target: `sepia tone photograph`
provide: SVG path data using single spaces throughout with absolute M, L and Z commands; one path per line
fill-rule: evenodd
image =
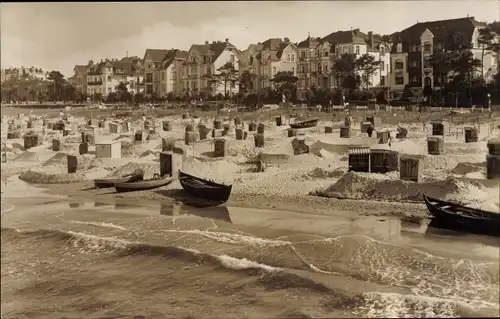
M 0 3 L 1 95 L 1 319 L 128 318 L 134 319 L 275 318 L 419 318 L 500 317 L 500 0 L 400 1 L 193 1 L 121 2 L 14 2 Z

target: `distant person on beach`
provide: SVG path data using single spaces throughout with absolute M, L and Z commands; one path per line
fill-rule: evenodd
M 373 132 L 375 128 L 374 127 L 373 123 L 370 123 L 370 124 L 367 129 L 367 133 L 369 137 L 372 137 Z
M 349 114 L 350 113 L 347 113 L 345 118 L 344 123 L 346 127 L 350 127 L 351 123 L 351 119 L 352 119 Z

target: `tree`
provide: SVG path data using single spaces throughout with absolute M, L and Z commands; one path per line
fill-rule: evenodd
M 119 82 L 121 83 L 117 85 L 116 89 L 117 97 L 118 101 L 125 102 L 129 102 L 132 100 L 132 96 L 131 95 L 128 91 L 127 84 L 123 82 Z
M 49 72 L 48 76 L 48 80 L 52 82 L 52 86 L 49 86 L 49 90 L 48 94 L 51 100 L 56 101 L 63 100 L 64 98 L 64 87 L 67 81 L 64 79 L 64 75 L 58 71 L 53 70 Z
M 371 79 L 373 75 L 376 71 L 378 69 L 379 61 L 375 60 L 375 57 L 367 53 L 358 58 L 356 61 L 356 70 L 361 72 L 361 81 L 364 85 L 367 90 L 371 85 Z
M 238 71 L 232 62 L 227 62 L 217 70 L 216 74 L 213 75 L 211 80 L 208 81 L 216 90 L 220 86 L 224 86 L 224 95 L 226 99 L 228 96 L 228 89 L 233 86 L 238 82 Z
M 359 87 L 360 83 L 360 79 L 356 72 L 356 54 L 346 53 L 335 59 L 332 69 L 332 75 L 336 81 L 338 85 L 344 90 L 349 92 Z
M 276 73 L 276 74 L 270 81 L 273 85 L 275 91 L 281 95 L 285 95 L 289 99 L 293 97 L 296 92 L 298 77 L 294 76 L 292 72 L 281 71 Z
M 478 41 L 481 46 L 481 78 L 485 79 L 484 78 L 484 62 L 485 50 L 489 50 L 493 49 L 493 45 L 495 37 L 495 35 L 490 28 L 486 27 L 479 30 L 479 36 Z
M 135 104 L 139 104 L 143 102 L 144 102 L 145 98 L 144 100 L 144 94 L 141 92 L 137 92 L 133 97 L 134 102 Z
M 462 92 L 469 90 L 469 96 L 471 96 L 470 91 L 474 78 L 474 74 L 481 65 L 481 60 L 475 59 L 471 49 L 471 43 L 465 39 L 461 33 L 455 32 L 449 34 L 442 49 L 434 51 L 429 61 L 434 70 L 434 74 L 440 74 L 442 86 L 444 90 L 451 93 L 457 97 Z M 440 91 L 442 97 L 443 90 Z
M 251 92 L 249 91 L 254 91 L 255 85 L 254 86 L 254 81 L 256 77 L 256 75 L 246 70 L 245 71 L 241 73 L 239 81 L 239 91 L 245 94 Z

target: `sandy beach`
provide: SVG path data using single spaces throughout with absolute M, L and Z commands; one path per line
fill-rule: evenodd
M 339 138 L 344 114 L 305 113 L 320 120 L 316 127 L 301 129 L 298 137 L 310 148 L 308 153 L 295 155 L 292 141 L 298 136 L 288 137 L 288 123 L 296 121 L 291 111 L 282 110 L 236 115 L 197 112 L 188 116 L 181 110 L 136 111 L 127 118 L 130 130 L 117 133 L 109 132 L 119 112 L 79 110 L 64 112 L 66 126 L 72 129 L 67 135 L 47 128 L 40 119 L 18 116 L 23 110 L 6 109 L 2 118 L 2 151 L 8 161 L 2 163 L 2 297 L 2 317 L 15 318 L 35 312 L 38 318 L 53 318 L 54 312 L 67 317 L 85 315 L 90 318 L 133 315 L 137 318 L 196 318 L 201 317 L 250 318 L 374 317 L 429 316 L 494 316 L 498 311 L 498 245 L 483 237 L 431 230 L 422 193 L 492 211 L 499 211 L 499 181 L 486 178 L 487 141 L 499 134 L 499 116 L 490 113 L 449 115 L 446 111 L 429 114 L 413 114 L 399 110 L 377 114 L 383 120 L 378 130 L 396 132 L 398 123 L 409 131 L 407 137 L 383 144 L 361 132 L 360 123 L 373 113 L 367 111 L 351 112 L 353 120 L 350 138 Z M 148 178 L 159 172 L 163 139 L 173 142 L 184 154 L 179 168 L 190 174 L 233 185 L 229 201 L 209 208 L 205 202 L 186 194 L 177 180 L 167 186 L 145 191 L 117 193 L 114 188 L 95 189 L 94 179 L 127 174 L 140 167 Z M 401 179 L 397 170 L 386 174 L 348 171 L 348 148 L 370 146 L 372 150 L 385 149 L 418 158 L 422 166 L 419 183 Z M 216 130 L 216 139 L 225 139 L 225 157 L 214 157 L 213 137 L 185 145 L 184 136 L 187 125 L 212 127 L 214 120 L 221 120 L 228 130 Z M 118 158 L 96 157 L 96 146 L 88 145 L 88 154 L 80 154 L 81 133 L 89 131 L 91 118 L 104 127 L 92 127 L 96 144 L 119 141 L 121 148 Z M 446 123 L 443 152 L 439 155 L 427 155 L 427 138 L 432 130 L 430 120 L 439 118 Z M 264 125 L 265 146 L 257 148 L 247 126 L 253 121 Z M 25 150 L 23 134 L 33 130 L 41 136 L 39 144 Z M 468 126 L 478 127 L 478 142 L 464 143 L 464 128 Z M 136 131 L 144 130 L 144 115 L 154 128 L 142 142 L 134 141 Z M 236 116 L 241 120 L 249 136 L 244 140 L 236 140 Z M 16 121 L 19 137 L 7 139 L 9 121 Z M 68 155 L 76 156 L 78 163 L 76 173 L 68 173 Z M 60 121 L 58 112 L 49 113 L 45 123 Z M 280 114 L 286 125 L 277 126 L 275 119 Z M 170 121 L 170 130 L 163 130 L 162 121 Z M 59 150 L 53 150 L 53 140 L 60 140 Z M 256 171 L 258 161 L 263 163 L 264 171 Z M 332 127 L 332 133 L 325 133 L 325 127 Z M 158 306 L 157 299 L 166 300 Z

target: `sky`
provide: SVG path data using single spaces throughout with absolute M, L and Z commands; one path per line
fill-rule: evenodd
M 381 34 L 390 34 L 420 22 L 474 16 L 476 20 L 490 22 L 500 20 L 500 0 L 429 1 L 274 1 L 168 2 L 98 2 L 92 3 L 78 2 L 52 3 L 48 2 L 30 3 L 0 3 L 0 28 L 1 68 L 37 66 L 49 70 L 58 70 L 70 77 L 75 64 L 86 64 L 91 59 L 98 61 L 105 58 L 120 58 L 127 55 L 143 57 L 146 48 L 163 49 L 177 48 L 188 51 L 191 44 L 202 44 L 206 41 L 223 40 L 227 39 L 241 50 L 246 49 L 250 43 L 262 42 L 269 38 L 290 38 L 294 43 L 304 40 L 310 31 L 311 36 L 322 37 L 332 32 L 358 28 L 365 33 L 369 31 Z

